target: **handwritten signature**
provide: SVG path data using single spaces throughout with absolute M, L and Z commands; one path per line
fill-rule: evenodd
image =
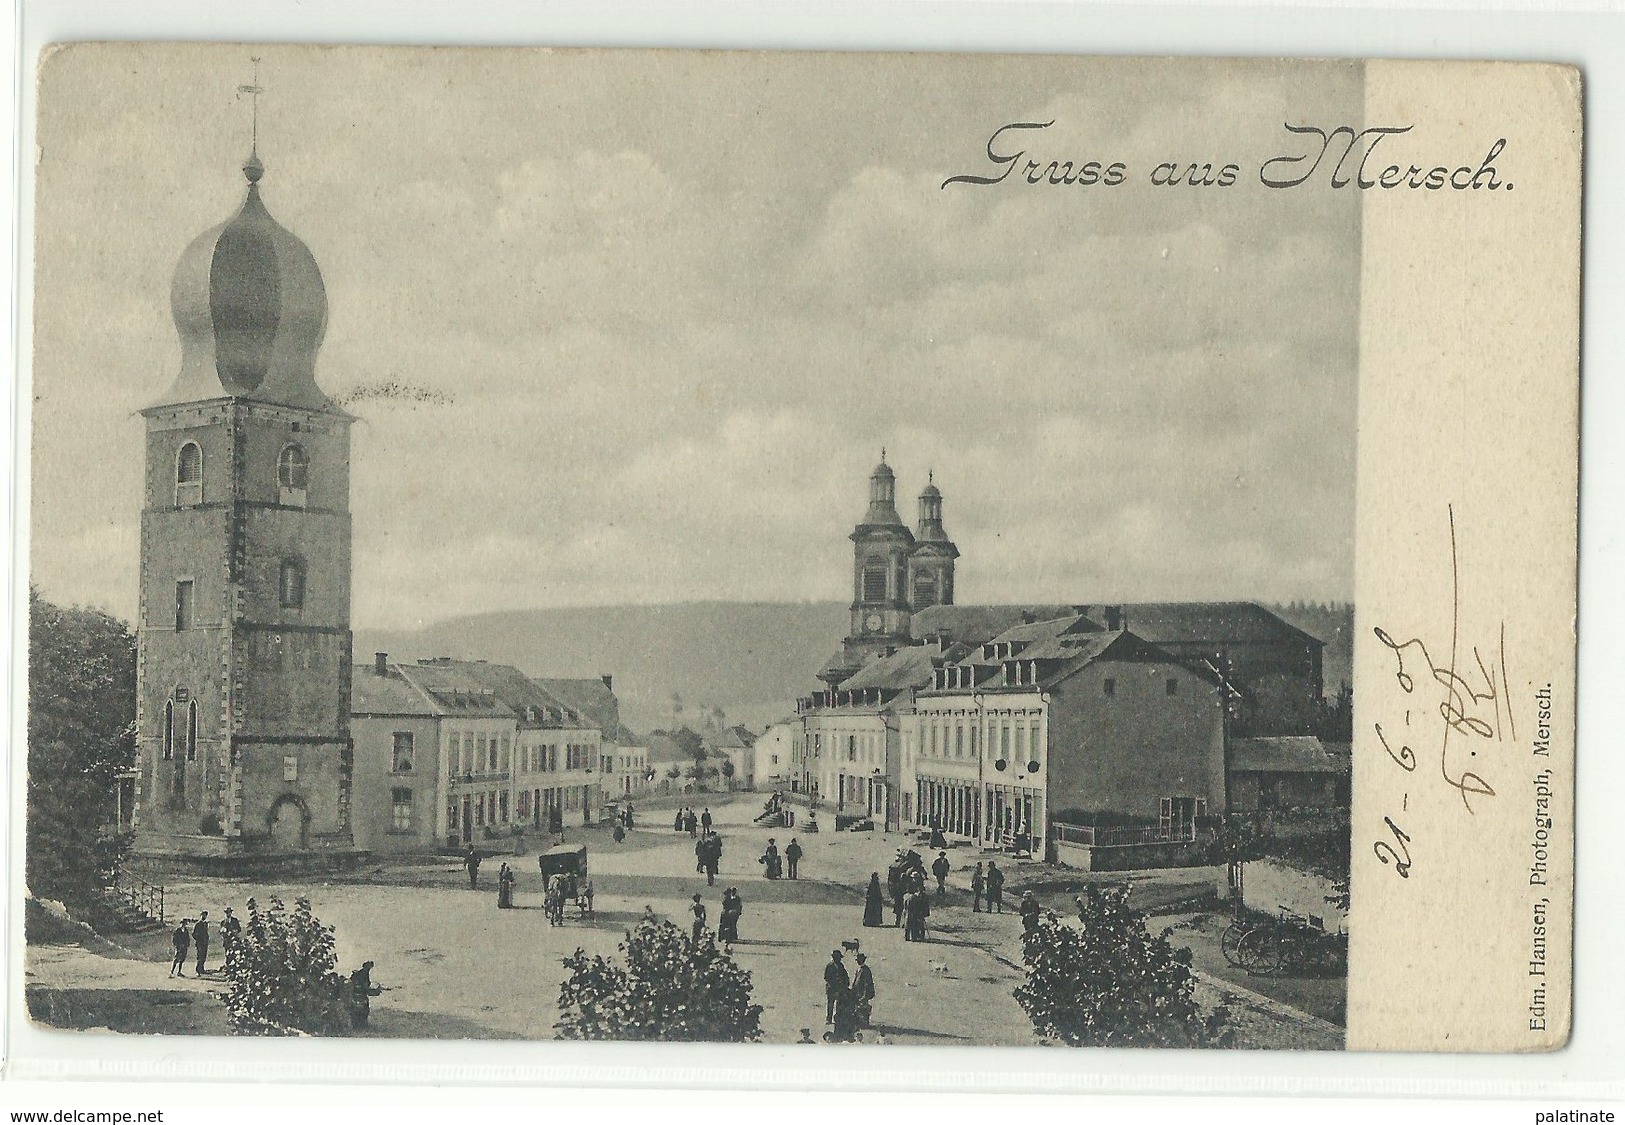
M 1394 657 L 1394 680 L 1407 699 L 1402 722 L 1407 731 L 1413 728 L 1412 713 L 1436 710 L 1439 722 L 1430 725 L 1438 741 L 1437 760 L 1439 777 L 1459 794 L 1466 812 L 1476 815 L 1473 798 L 1494 798 L 1497 792 L 1483 774 L 1492 770 L 1475 759 L 1492 744 L 1517 738 L 1507 671 L 1505 623 L 1498 623 L 1493 646 L 1468 645 L 1462 638 L 1460 594 L 1460 562 L 1453 506 L 1448 506 L 1452 584 L 1452 609 L 1448 659 L 1441 664 L 1420 636 L 1398 641 L 1388 630 L 1377 626 L 1372 632 Z M 1383 819 L 1393 838 L 1375 841 L 1373 848 L 1378 857 L 1406 879 L 1412 864 L 1409 847 L 1411 839 L 1390 816 Z M 1420 760 L 1407 735 L 1393 735 L 1379 722 L 1373 724 L 1376 737 L 1395 765 L 1408 774 L 1415 774 Z

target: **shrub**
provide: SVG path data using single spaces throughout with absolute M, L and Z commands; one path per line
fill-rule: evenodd
M 226 1001 L 234 1033 L 252 1035 L 285 1035 L 297 1032 L 319 1035 L 348 1035 L 352 1025 L 347 982 L 337 974 L 332 927 L 325 926 L 314 916 L 308 898 L 298 898 L 291 914 L 280 899 L 272 896 L 263 910 L 252 898 L 248 903 L 248 917 L 241 936 L 228 953 L 226 967 L 230 985 Z
M 562 1039 L 747 1042 L 759 1039 L 762 1005 L 751 1003 L 751 977 L 704 932 L 697 941 L 676 926 L 650 915 L 639 921 L 619 946 L 625 964 L 578 950 L 563 962 L 569 973 L 561 987 L 557 1031 Z
M 1024 938 L 1025 983 L 1015 990 L 1015 998 L 1032 1021 L 1036 1035 L 1072 1046 L 1229 1046 L 1233 1034 L 1223 1028 L 1228 1013 L 1222 1007 L 1205 1019 L 1193 997 L 1194 983 L 1189 949 L 1174 950 L 1165 931 L 1156 937 L 1149 932 L 1144 914 L 1128 905 L 1128 888 L 1088 886 L 1079 900 L 1079 927 L 1049 916 Z

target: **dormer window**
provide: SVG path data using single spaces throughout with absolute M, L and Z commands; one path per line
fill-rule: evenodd
M 183 444 L 177 454 L 175 480 L 175 507 L 187 507 L 202 503 L 202 454 L 200 446 L 193 441 Z
M 289 444 L 282 449 L 278 461 L 279 502 L 286 506 L 305 507 L 308 479 L 308 456 L 299 444 Z

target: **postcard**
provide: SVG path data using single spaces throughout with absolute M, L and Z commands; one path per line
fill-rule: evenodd
M 1567 1043 L 1572 999 L 1581 97 L 1575 68 L 1531 63 L 84 43 L 53 47 L 39 70 L 30 442 L 26 886 L 14 888 L 27 932 L 15 1001 L 36 1030 L 104 1045 L 157 1036 L 1295 1050 L 1545 1052 Z

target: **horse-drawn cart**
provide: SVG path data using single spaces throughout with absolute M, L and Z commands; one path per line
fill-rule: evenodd
M 587 849 L 585 845 L 560 844 L 543 852 L 538 856 L 538 863 L 545 885 L 544 902 L 551 925 L 562 925 L 566 903 L 574 903 L 578 917 L 591 917 L 593 913 L 593 887 L 588 871 Z

